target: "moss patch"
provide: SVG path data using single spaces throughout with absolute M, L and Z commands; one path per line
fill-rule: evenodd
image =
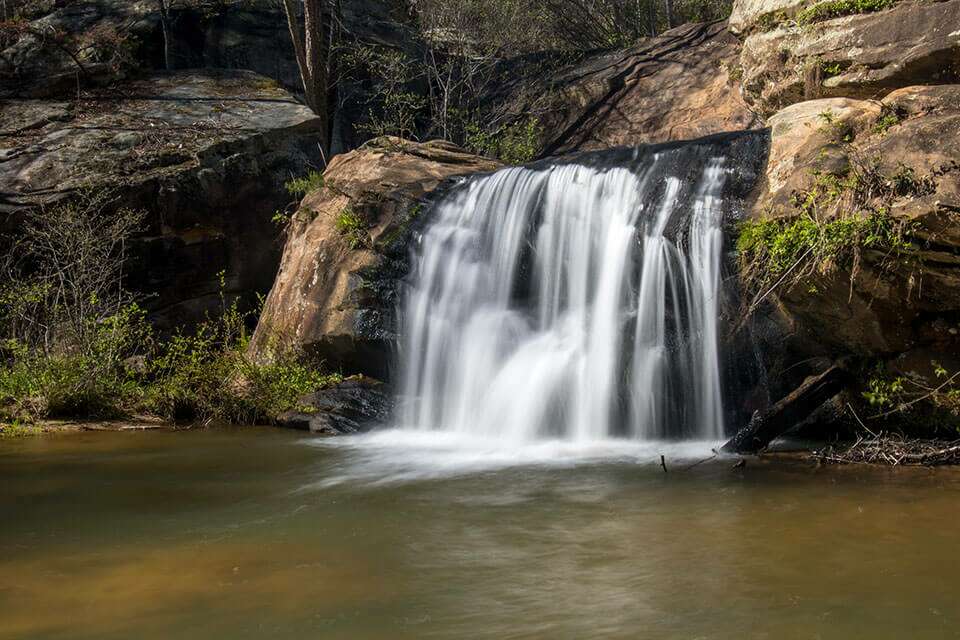
M 849 15 L 875 12 L 891 8 L 897 4 L 899 0 L 828 0 L 814 5 L 800 12 L 796 19 L 799 25 L 807 25 Z

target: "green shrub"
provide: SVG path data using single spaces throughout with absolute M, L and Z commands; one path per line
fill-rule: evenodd
M 466 126 L 466 147 L 474 153 L 495 157 L 508 164 L 522 164 L 535 159 L 540 150 L 540 142 L 544 129 L 536 118 L 530 118 L 525 120 L 518 121 L 494 131 L 487 131 L 474 122 Z
M 296 197 L 302 197 L 312 191 L 324 188 L 324 176 L 322 172 L 315 171 L 311 171 L 305 176 L 291 179 L 284 184 L 285 188 L 290 195 Z
M 884 105 L 879 116 L 878 116 L 874 126 L 874 132 L 880 135 L 884 135 L 893 127 L 899 124 L 904 118 L 903 114 L 894 108 Z
M 338 215 L 335 224 L 338 231 L 347 238 L 351 249 L 357 249 L 365 244 L 366 236 L 366 225 L 362 217 L 350 207 L 345 207 Z
M 828 0 L 814 5 L 800 12 L 796 18 L 798 25 L 807 25 L 843 16 L 880 11 L 891 8 L 896 5 L 899 0 Z

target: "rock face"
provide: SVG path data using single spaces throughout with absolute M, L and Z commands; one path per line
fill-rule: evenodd
M 72 98 L 81 89 L 104 87 L 165 69 L 163 36 L 156 0 L 78 0 L 64 1 L 36 0 L 37 4 L 27 16 L 30 20 L 26 33 L 0 52 L 0 98 Z M 174 69 L 240 69 L 256 72 L 298 96 L 303 90 L 281 3 L 275 0 L 180 0 L 168 3 L 173 23 L 170 61 Z M 414 60 L 420 57 L 411 17 L 404 0 L 353 0 L 344 3 L 341 25 L 348 40 L 405 50 Z M 354 83 L 339 87 L 337 103 L 345 106 L 333 113 L 333 152 L 354 148 L 362 142 L 355 130 L 356 119 L 366 112 L 367 89 Z
M 894 219 L 907 221 L 913 249 L 896 261 L 877 251 L 865 251 L 858 274 L 851 280 L 849 270 L 823 279 L 812 289 L 797 287 L 779 294 L 779 302 L 798 335 L 815 351 L 916 361 L 911 354 L 926 353 L 940 359 L 960 352 L 960 165 L 960 85 L 908 87 L 888 94 L 880 103 L 842 99 L 825 99 L 792 105 L 770 118 L 772 141 L 767 177 L 753 211 L 759 217 L 789 214 L 790 194 L 813 184 L 815 171 L 834 174 L 868 165 L 898 190 L 888 212 Z M 837 141 L 838 129 L 846 141 Z
M 121 204 L 148 211 L 148 228 L 138 241 L 131 283 L 138 290 L 158 294 L 145 302 L 163 327 L 196 320 L 219 304 L 219 273 L 224 271 L 226 294 L 247 296 L 269 289 L 279 256 L 279 233 L 271 221 L 274 210 L 290 199 L 282 183 L 321 163 L 316 145 L 318 121 L 312 113 L 270 80 L 249 72 L 177 72 L 130 83 L 116 90 L 89 93 L 80 101 L 0 100 L 0 211 L 8 220 L 0 228 L 15 233 L 15 212 L 24 207 L 48 205 L 82 188 L 109 193 Z
M 384 137 L 332 160 L 324 175 L 324 187 L 307 194 L 289 227 L 280 270 L 266 303 L 250 349 L 259 359 L 269 359 L 274 346 L 294 344 L 332 368 L 346 374 L 361 373 L 381 379 L 389 379 L 390 350 L 395 338 L 394 314 L 399 280 L 407 271 L 409 233 L 422 206 L 418 201 L 450 177 L 496 170 L 498 163 L 465 153 L 456 146 L 442 142 L 417 144 Z
M 889 10 L 842 17 L 802 26 L 776 11 L 799 8 L 805 5 L 787 0 L 742 0 L 736 4 L 733 22 L 741 30 L 753 29 L 744 42 L 740 61 L 745 99 L 761 114 L 768 115 L 795 102 L 824 97 L 879 98 L 894 89 L 917 84 L 948 84 L 960 81 L 960 0 L 933 2 L 904 1 Z M 755 20 L 769 9 L 776 15 L 767 31 Z
M 363 376 L 354 376 L 331 388 L 318 391 L 300 398 L 298 403 L 302 409 L 288 412 L 281 416 L 278 423 L 284 427 L 307 431 L 322 435 L 343 435 L 365 431 L 379 424 L 383 424 L 389 419 L 393 403 L 393 396 L 384 384 Z
M 501 77 L 510 78 L 490 100 L 514 118 L 536 115 L 544 129 L 543 155 L 690 139 L 721 132 L 753 128 L 761 124 L 740 96 L 738 87 L 729 75 L 739 56 L 739 41 L 727 31 L 725 22 L 681 26 L 656 38 L 645 39 L 633 47 L 623 51 L 595 53 L 545 73 L 549 61 L 535 59 L 527 61 L 517 69 L 503 69 Z
M 732 33 L 739 34 L 744 34 L 761 26 L 764 18 L 768 16 L 775 20 L 785 20 L 793 16 L 802 9 L 813 4 L 817 0 L 736 0 L 733 5 L 731 15 L 729 19 L 729 28 Z

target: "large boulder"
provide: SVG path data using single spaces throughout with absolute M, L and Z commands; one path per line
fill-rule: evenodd
M 912 247 L 898 258 L 881 251 L 865 251 L 855 274 L 845 269 L 817 279 L 809 285 L 778 290 L 777 301 L 800 339 L 814 350 L 831 355 L 851 354 L 870 357 L 907 358 L 910 353 L 960 354 L 960 113 L 960 85 L 908 87 L 888 94 L 880 103 L 842 99 L 825 99 L 795 104 L 770 117 L 772 141 L 767 175 L 752 213 L 757 218 L 797 215 L 795 194 L 808 189 L 825 175 L 853 175 L 845 172 L 860 172 L 866 180 L 880 180 L 884 189 L 896 191 L 888 205 L 891 218 L 906 223 Z
M 960 0 L 929 2 L 904 1 L 887 10 L 847 16 L 805 24 L 789 18 L 786 9 L 794 10 L 812 3 L 800 3 L 783 0 L 758 0 L 737 2 L 735 16 L 752 16 L 753 23 L 743 17 L 736 18 L 739 29 L 753 29 L 745 39 L 740 61 L 744 97 L 755 109 L 765 116 L 796 102 L 823 97 L 879 98 L 893 89 L 920 84 L 946 84 L 960 82 Z M 757 10 L 772 9 L 774 18 L 759 22 Z
M 498 169 L 496 162 L 468 154 L 448 142 L 416 144 L 391 137 L 374 140 L 357 150 L 334 157 L 324 174 L 324 186 L 307 195 L 290 224 L 279 272 L 268 297 L 250 348 L 257 359 L 268 360 L 277 349 L 296 347 L 344 374 L 362 373 L 382 380 L 389 379 L 391 347 L 397 337 L 394 316 L 399 284 L 408 267 L 408 239 L 422 207 L 420 200 L 448 178 Z
M 120 204 L 148 211 L 147 228 L 138 241 L 130 283 L 143 293 L 156 294 L 145 302 L 161 325 L 170 326 L 200 319 L 219 304 L 220 275 L 223 271 L 225 294 L 253 298 L 252 293 L 269 289 L 280 254 L 279 233 L 270 217 L 290 200 L 283 183 L 321 163 L 317 146 L 319 119 L 272 81 L 247 71 L 166 73 L 125 85 L 118 90 L 89 93 L 80 101 L 0 100 L 0 215 L 0 231 L 16 234 L 17 212 L 28 207 L 49 206 L 84 189 L 108 194 Z
M 570 63 L 534 56 L 506 63 L 500 74 L 504 81 L 488 99 L 487 107 L 507 121 L 535 116 L 542 127 L 543 139 L 539 141 L 545 155 L 690 139 L 721 132 L 753 128 L 761 123 L 740 96 L 739 88 L 730 73 L 736 66 L 740 47 L 738 39 L 728 32 L 724 22 L 681 26 L 655 38 L 646 38 L 626 50 L 592 52 Z

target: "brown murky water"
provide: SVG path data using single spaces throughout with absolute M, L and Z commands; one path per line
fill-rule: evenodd
M 713 461 L 685 470 L 677 460 L 666 475 L 653 462 L 653 449 L 611 461 L 570 459 L 545 465 L 549 455 L 486 465 L 438 451 L 391 447 L 382 443 L 317 441 L 281 431 L 248 429 L 181 433 L 89 434 L 0 441 L 0 638 L 6 639 L 463 638 L 943 638 L 960 636 L 960 476 L 955 470 L 815 469 L 805 464 L 751 464 L 741 471 Z

